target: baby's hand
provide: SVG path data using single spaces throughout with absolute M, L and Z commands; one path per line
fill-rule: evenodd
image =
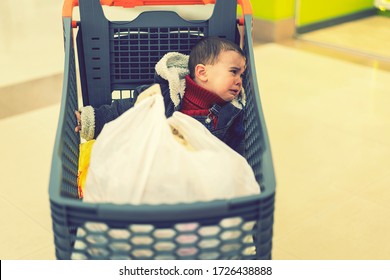
M 81 131 L 81 114 L 80 112 L 76 110 L 75 113 L 77 121 L 77 126 L 75 128 L 75 132 L 77 133 Z

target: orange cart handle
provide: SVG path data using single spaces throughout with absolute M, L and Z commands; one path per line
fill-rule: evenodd
M 216 0 L 179 0 L 181 1 L 173 0 L 100 0 L 101 5 L 112 6 L 121 6 L 127 8 L 132 8 L 138 6 L 143 6 L 174 5 L 195 5 L 197 4 L 202 5 L 211 4 L 215 4 Z M 73 8 L 78 6 L 78 0 L 64 0 L 62 15 L 64 17 L 72 18 Z M 245 15 L 249 14 L 252 15 L 252 8 L 250 0 L 238 0 L 238 4 L 241 6 L 243 14 Z

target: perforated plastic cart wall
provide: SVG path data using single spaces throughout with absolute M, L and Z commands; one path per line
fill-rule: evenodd
M 252 12 L 249 0 L 188 0 L 176 1 L 108 0 L 65 0 L 63 8 L 63 19 L 65 54 L 65 63 L 62 99 L 51 169 L 49 190 L 56 256 L 60 259 L 271 259 L 275 188 L 275 178 L 269 143 L 259 95 L 252 49 Z M 245 120 L 245 156 L 262 188 L 262 194 L 255 196 L 198 203 L 167 205 L 123 205 L 86 203 L 78 199 L 77 175 L 80 137 L 74 132 L 75 122 L 74 109 L 79 108 L 75 68 L 79 68 L 83 104 L 96 106 L 112 102 L 113 93 L 129 92 L 139 85 L 152 83 L 155 63 L 167 52 L 176 51 L 188 54 L 192 46 L 204 36 L 220 36 L 242 44 L 247 57 L 247 68 L 243 82 L 247 97 Z M 155 9 L 142 13 L 135 19 L 128 21 L 108 21 L 103 13 L 102 5 L 132 8 L 136 5 L 195 5 L 209 3 L 213 6 L 213 14 L 208 20 L 184 20 L 166 6 L 160 10 Z M 79 5 L 80 21 L 72 21 L 73 8 Z M 74 41 L 77 41 L 78 67 L 76 65 Z M 242 11 L 242 16 L 237 20 L 237 7 Z M 72 37 L 77 33 L 77 38 Z

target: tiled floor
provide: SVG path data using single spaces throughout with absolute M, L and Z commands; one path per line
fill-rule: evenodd
M 388 171 L 390 164 L 390 65 L 386 62 L 298 41 L 257 45 L 254 49 L 261 97 L 268 128 L 274 160 L 277 182 L 273 259 L 390 259 L 390 175 Z M 0 171 L 0 220 L 2 227 L 0 234 L 0 259 L 55 259 L 48 196 L 48 183 L 53 145 L 57 124 L 62 75 L 63 56 L 61 27 L 59 22 L 61 5 L 53 1 L 43 7 L 40 1 L 24 0 L 25 4 L 36 2 L 23 12 L 29 21 L 23 22 L 17 17 L 9 16 L 8 22 L 32 30 L 46 30 L 51 32 L 40 32 L 43 40 L 31 38 L 25 60 L 13 47 L 25 42 L 26 38 L 17 36 L 1 25 L 0 34 L 1 79 L 0 84 Z M 2 19 L 6 11 L 15 9 L 12 1 L 0 1 L 0 15 Z M 3 44 L 5 36 L 9 42 Z
M 390 73 L 385 71 L 274 44 L 270 44 L 256 48 L 256 63 L 265 115 L 267 120 L 277 177 L 277 196 L 274 244 L 274 258 L 311 259 L 390 259 L 390 247 L 387 241 L 390 231 L 390 193 L 385 187 L 390 179 L 388 171 L 390 151 L 390 112 L 386 108 L 390 101 L 388 85 L 390 80 Z
M 366 55 L 374 57 L 379 57 L 390 62 L 390 17 L 384 16 L 373 16 L 361 19 L 352 22 L 348 22 L 311 32 L 302 34 L 301 39 L 319 44 L 335 46 L 362 55 Z

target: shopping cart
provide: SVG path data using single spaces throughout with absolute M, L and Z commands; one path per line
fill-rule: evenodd
M 249 259 L 270 259 L 272 250 L 275 180 L 270 148 L 258 90 L 252 46 L 252 12 L 249 0 L 204 0 L 105 0 L 65 0 L 63 8 L 63 24 L 65 51 L 65 61 L 62 100 L 51 168 L 49 190 L 56 255 L 58 259 Z M 83 105 L 97 106 L 111 103 L 114 98 L 131 98 L 131 91 L 139 85 L 152 83 L 155 64 L 165 53 L 175 51 L 188 54 L 192 46 L 204 36 L 220 36 L 242 45 L 247 57 L 247 67 L 243 83 L 248 98 L 245 112 L 245 156 L 263 190 L 260 195 L 227 200 L 169 205 L 118 205 L 106 203 L 86 203 L 78 198 L 77 178 L 80 137 L 74 132 L 75 122 L 74 110 L 79 108 L 76 69 L 79 71 Z M 115 6 L 129 8 L 149 5 L 155 6 L 152 10 L 143 12 L 132 21 L 110 21 L 105 16 L 103 7 Z M 207 5 L 214 9 L 211 17 L 205 20 L 185 20 L 173 11 L 166 10 L 175 5 Z M 74 7 L 79 7 L 80 20 L 72 20 Z M 74 40 L 76 41 L 78 64 L 76 60 Z

